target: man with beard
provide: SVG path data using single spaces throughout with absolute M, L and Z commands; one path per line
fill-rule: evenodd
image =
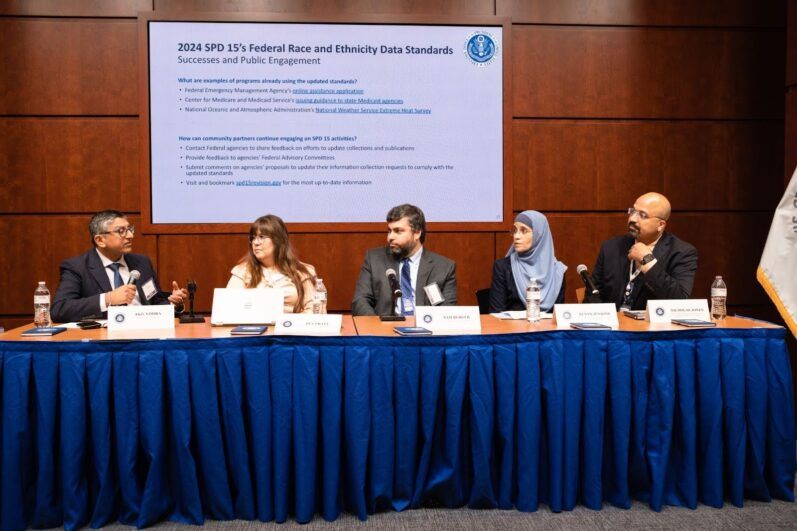
M 395 312 L 400 315 L 414 315 L 415 306 L 426 306 L 435 304 L 456 305 L 457 293 L 454 261 L 423 248 L 426 235 L 426 226 L 423 212 L 416 206 L 404 204 L 392 208 L 387 215 L 388 230 L 387 246 L 368 250 L 358 279 L 352 304 L 352 315 L 389 315 Z M 402 297 L 393 305 L 392 291 L 386 273 L 389 268 L 394 270 L 400 283 Z M 433 301 L 428 297 L 432 292 Z M 440 302 L 438 294 L 443 297 Z
M 657 193 L 646 193 L 638 198 L 632 207 L 628 209 L 628 225 L 629 233 L 603 242 L 593 273 L 594 282 L 600 293 L 602 302 L 614 302 L 620 309 L 645 310 L 648 299 L 684 299 L 690 297 L 698 262 L 697 251 L 692 245 L 665 231 L 672 207 L 666 197 Z

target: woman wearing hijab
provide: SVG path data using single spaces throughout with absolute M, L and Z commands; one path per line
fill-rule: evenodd
M 555 258 L 553 241 L 546 217 L 538 211 L 528 210 L 517 215 L 512 229 L 513 243 L 505 257 L 496 261 L 494 265 L 490 293 L 490 312 L 496 312 L 526 309 L 525 292 L 531 277 L 535 278 L 541 289 L 541 311 L 550 312 L 555 304 L 564 302 L 565 286 L 564 273 L 568 267 Z
M 314 267 L 299 261 L 290 243 L 287 230 L 282 219 L 274 215 L 266 215 L 254 220 L 249 231 L 249 248 L 247 253 L 231 271 L 231 277 L 226 288 L 281 288 L 284 295 L 284 313 L 312 313 L 312 303 L 315 292 L 316 273 Z

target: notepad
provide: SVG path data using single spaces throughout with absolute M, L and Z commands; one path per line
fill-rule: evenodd
M 60 333 L 66 331 L 66 327 L 35 327 L 37 328 L 32 328 L 25 331 L 20 334 L 21 336 L 26 337 L 52 336 Z
M 400 335 L 407 336 L 422 336 L 431 335 L 434 333 L 432 331 L 422 327 L 394 327 L 394 332 Z
M 264 333 L 268 327 L 264 325 L 258 326 L 238 326 L 230 330 L 230 335 L 260 335 Z
M 609 326 L 601 323 L 591 322 L 571 322 L 570 325 L 571 328 L 582 330 L 609 330 L 612 328 Z
M 715 327 L 716 323 L 699 319 L 685 318 L 679 319 L 672 319 L 671 322 L 682 326 L 691 327 Z

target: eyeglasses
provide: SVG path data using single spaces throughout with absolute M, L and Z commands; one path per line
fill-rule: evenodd
M 658 216 L 654 216 L 649 214 L 645 211 L 637 210 L 633 207 L 629 207 L 627 211 L 629 217 L 635 215 L 636 213 L 641 220 L 646 220 L 650 218 L 665 219 Z
M 135 227 L 132 224 L 126 227 L 122 227 L 111 231 L 106 231 L 99 234 L 117 234 L 121 238 L 125 237 L 125 235 L 129 232 L 131 236 L 135 234 Z
M 249 242 L 252 243 L 261 243 L 265 241 L 265 240 L 269 238 L 268 236 L 260 235 L 250 235 L 249 238 Z

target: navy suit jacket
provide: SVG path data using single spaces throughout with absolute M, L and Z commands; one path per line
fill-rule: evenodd
M 100 311 L 99 295 L 113 290 L 111 283 L 95 248 L 81 255 L 63 261 L 60 266 L 60 281 L 52 303 L 51 314 L 53 322 L 67 322 L 76 321 L 84 317 L 105 315 Z M 161 291 L 152 263 L 146 255 L 128 253 L 123 256 L 129 270 L 138 270 L 141 275 L 136 284 L 140 301 L 144 304 L 169 304 L 168 298 L 169 294 Z M 157 292 L 148 302 L 141 287 L 151 279 L 154 281 Z
M 654 248 L 653 253 L 658 262 L 646 273 L 640 273 L 635 282 L 635 287 L 631 295 L 631 309 L 642 310 L 646 308 L 648 299 L 685 299 L 690 297 L 698 264 L 698 254 L 695 247 L 665 231 Z M 629 250 L 636 240 L 630 235 L 624 235 L 603 242 L 593 272 L 593 278 L 604 303 L 613 302 L 619 308 L 622 304 L 625 288 L 629 280 L 630 261 L 627 256 Z
M 496 261 L 494 265 L 490 290 L 490 297 L 489 312 L 516 311 L 525 310 L 526 306 L 525 299 L 520 298 L 516 288 L 514 277 L 511 265 L 511 261 L 509 257 L 505 257 Z M 555 303 L 559 304 L 564 302 L 566 288 L 564 275 L 561 287 Z M 551 311 L 553 308 L 543 308 L 543 311 Z
M 368 250 L 358 279 L 352 303 L 352 315 L 388 315 L 393 313 L 392 296 L 385 272 L 388 268 L 392 268 L 399 274 L 399 263 L 386 246 Z M 430 305 L 423 288 L 432 283 L 437 283 L 445 300 L 442 305 L 457 305 L 457 289 L 455 271 L 455 263 L 451 260 L 428 250 L 424 247 L 419 266 L 416 283 L 415 298 L 416 306 Z

